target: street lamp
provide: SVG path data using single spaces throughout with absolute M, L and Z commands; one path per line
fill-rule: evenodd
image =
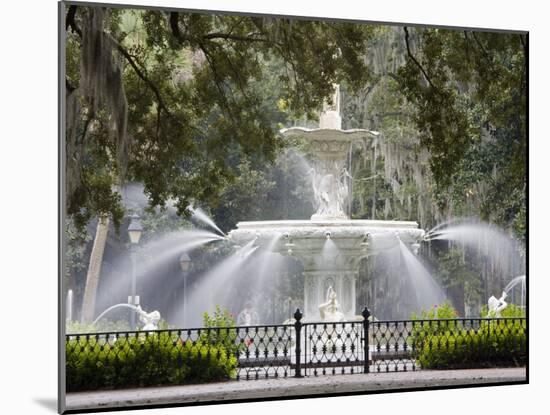
M 190 268 L 191 263 L 191 259 L 187 253 L 183 252 L 180 257 L 179 260 L 180 267 L 182 271 L 184 282 L 183 308 L 183 323 L 185 327 L 185 319 L 187 316 L 187 299 L 188 295 L 187 290 L 187 275 Z
M 133 214 L 128 228 L 128 233 L 129 239 L 131 243 L 130 249 L 131 253 L 132 271 L 132 280 L 130 301 L 129 302 L 136 307 L 139 303 L 138 297 L 136 295 L 136 249 L 142 234 L 143 230 L 138 214 Z M 130 322 L 132 330 L 136 330 L 136 313 L 132 311 L 131 316 L 131 320 Z
M 133 245 L 137 245 L 139 242 L 143 229 L 138 215 L 134 213 L 131 217 L 131 221 L 128 227 L 128 233 L 130 241 Z
M 183 252 L 179 259 L 181 270 L 185 273 L 189 270 L 191 262 L 191 260 L 189 256 L 186 252 Z

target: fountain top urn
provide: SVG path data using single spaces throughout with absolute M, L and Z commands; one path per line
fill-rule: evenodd
M 310 219 L 315 220 L 349 219 L 344 210 L 349 194 L 348 182 L 352 179 L 345 166 L 348 153 L 353 142 L 367 138 L 374 138 L 380 133 L 363 129 L 357 129 L 343 130 L 341 127 L 339 86 L 335 85 L 335 94 L 332 99 L 332 104 L 325 103 L 323 110 L 320 115 L 319 128 L 313 129 L 298 127 L 294 127 L 280 130 L 282 135 L 289 136 L 298 136 L 306 138 L 310 145 L 315 158 L 313 167 L 310 172 L 312 176 L 312 184 L 317 206 L 317 210 Z

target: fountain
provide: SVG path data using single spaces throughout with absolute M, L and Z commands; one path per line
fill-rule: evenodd
M 271 295 L 265 290 L 266 282 L 272 283 L 284 278 L 283 268 L 300 261 L 298 274 L 304 274 L 303 321 L 322 321 L 333 324 L 364 319 L 356 314 L 356 286 L 361 260 L 368 257 L 376 260 L 370 263 L 393 267 L 391 281 L 381 290 L 370 292 L 368 302 L 385 295 L 392 312 L 404 316 L 411 311 L 430 308 L 445 301 L 446 295 L 433 278 L 418 254 L 421 241 L 443 241 L 476 250 L 488 258 L 501 275 L 516 275 L 523 273 L 517 247 L 503 231 L 491 225 L 468 221 L 451 221 L 438 225 L 426 233 L 413 221 L 372 220 L 352 219 L 347 215 L 352 177 L 347 171 L 346 160 L 355 141 L 377 139 L 379 133 L 362 129 L 343 130 L 341 126 L 339 89 L 336 85 L 332 106 L 325 104 L 320 116 L 319 127 L 312 129 L 296 127 L 281 130 L 282 135 L 303 137 L 310 143 L 313 160 L 308 161 L 299 155 L 302 168 L 298 174 L 310 178 L 316 209 L 310 219 L 241 222 L 227 235 L 198 207 L 190 206 L 193 222 L 202 222 L 200 229 L 183 228 L 154 237 L 142 245 L 139 290 L 154 298 L 149 303 L 160 309 L 165 317 L 170 316 L 170 321 L 180 327 L 199 326 L 204 311 L 213 312 L 217 303 L 237 314 L 237 324 L 247 326 L 265 322 L 267 305 L 264 300 Z M 210 264 L 190 287 L 185 276 L 169 279 L 171 272 L 161 268 L 169 262 L 175 263 L 181 254 L 211 244 L 226 247 L 228 242 L 235 246 L 234 253 Z M 104 290 L 109 296 L 97 308 L 123 301 L 120 297 L 127 292 L 128 279 L 123 271 L 126 258 L 122 256 L 115 265 L 117 272 Z M 499 299 L 492 297 L 489 301 L 489 311 L 496 316 L 506 307 L 505 297 L 512 303 L 521 286 L 521 308 L 525 303 L 525 275 L 512 279 Z M 135 305 L 120 303 L 106 309 L 95 321 L 116 308 L 129 308 L 139 315 L 143 328 L 157 328 L 160 312 L 146 313 Z M 140 209 L 145 201 L 142 186 L 134 185 L 129 193 L 127 203 Z M 397 298 L 383 290 L 393 285 L 407 295 Z M 67 292 L 67 317 L 72 320 L 72 291 Z M 183 302 L 177 299 L 180 280 L 184 288 Z M 254 311 L 249 300 L 243 305 L 244 298 L 253 298 L 258 310 Z M 275 324 L 281 321 L 276 316 L 274 305 L 270 317 Z M 377 275 L 369 264 L 368 277 Z M 288 315 L 292 316 L 291 307 L 293 299 L 289 298 Z M 254 296 L 263 289 L 266 297 Z M 170 202 L 167 210 L 176 214 Z M 284 257 L 292 257 L 298 261 L 285 261 Z M 174 301 L 173 308 L 161 308 Z M 382 306 L 379 317 L 388 312 Z M 393 272 L 402 265 L 401 271 Z
M 137 306 L 127 303 L 120 303 L 109 307 L 105 310 L 93 321 L 92 325 L 96 325 L 98 321 L 104 317 L 108 313 L 118 308 L 128 308 L 130 309 L 139 315 L 139 319 L 144 325 L 141 330 L 158 330 L 158 323 L 160 322 L 161 316 L 159 311 L 155 310 L 149 313 L 144 310 L 138 305 Z
M 488 310 L 487 317 L 501 317 L 501 311 L 505 309 L 509 305 L 505 300 L 509 294 L 515 286 L 521 283 L 521 287 L 520 308 L 524 308 L 524 302 L 526 275 L 521 275 L 514 278 L 507 284 L 502 293 L 499 299 L 493 296 L 490 297 L 488 301 Z
M 296 127 L 281 130 L 282 135 L 303 137 L 309 141 L 316 160 L 310 172 L 317 208 L 310 220 L 290 220 L 239 222 L 237 228 L 228 233 L 229 240 L 241 246 L 251 242 L 256 246 L 268 247 L 272 252 L 293 256 L 302 262 L 305 276 L 304 293 L 304 320 L 319 320 L 321 316 L 318 306 L 326 301 L 324 297 L 330 287 L 340 295 L 340 311 L 346 319 L 363 318 L 356 315 L 356 280 L 361 259 L 390 248 L 398 246 L 400 242 L 413 248 L 423 238 L 424 232 L 414 221 L 351 220 L 345 212 L 349 196 L 348 183 L 351 178 L 345 167 L 346 158 L 352 144 L 357 141 L 377 137 L 379 133 L 361 129 L 341 130 L 339 86 L 336 86 L 332 105 L 325 104 L 319 123 L 320 128 L 312 129 Z
M 492 295 L 488 301 L 488 310 L 487 317 L 497 317 L 497 318 L 501 317 L 501 311 L 505 309 L 508 304 L 505 300 L 507 293 L 503 290 L 501 297 L 498 299 Z

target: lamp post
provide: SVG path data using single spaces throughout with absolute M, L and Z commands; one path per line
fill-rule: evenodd
M 186 252 L 183 252 L 179 259 L 180 267 L 182 271 L 184 282 L 183 308 L 183 325 L 185 326 L 186 322 L 185 320 L 187 316 L 187 279 L 187 275 L 191 264 L 191 260 L 189 256 Z
M 137 306 L 139 302 L 136 295 L 136 281 L 137 277 L 136 272 L 136 256 L 137 246 L 141 237 L 143 229 L 138 215 L 133 213 L 128 229 L 128 234 L 131 245 L 130 247 L 132 268 L 132 278 L 130 302 L 132 305 Z M 130 323 L 132 330 L 136 330 L 136 313 L 132 311 Z

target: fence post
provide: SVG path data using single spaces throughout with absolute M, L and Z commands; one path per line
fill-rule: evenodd
M 294 325 L 296 333 L 296 339 L 295 350 L 296 360 L 295 377 L 299 378 L 302 377 L 301 370 L 301 331 L 302 325 L 301 320 L 303 315 L 299 308 L 297 308 L 295 314 L 294 312 L 294 317 L 295 321 Z
M 369 373 L 369 351 L 370 353 L 369 346 L 369 322 L 368 318 L 369 318 L 371 314 L 367 307 L 365 306 L 362 312 L 363 319 L 364 338 L 364 342 L 363 346 L 364 350 L 364 373 Z

